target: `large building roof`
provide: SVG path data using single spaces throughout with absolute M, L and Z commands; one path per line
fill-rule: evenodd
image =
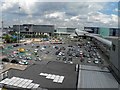
M 109 69 L 108 71 L 105 67 L 105 69 L 101 69 L 101 68 L 96 66 L 92 66 L 80 65 L 79 75 L 78 84 L 78 88 L 118 88 L 119 83 L 118 85 L 118 83 L 113 76 L 109 71 Z

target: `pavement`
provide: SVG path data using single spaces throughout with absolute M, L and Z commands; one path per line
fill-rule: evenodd
M 27 67 L 27 65 L 22 65 L 10 63 L 4 63 L 3 65 L 3 69 L 0 70 L 0 73 L 2 73 L 11 69 L 21 70 L 25 70 Z

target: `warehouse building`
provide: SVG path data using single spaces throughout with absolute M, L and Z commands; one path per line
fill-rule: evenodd
M 33 34 L 37 34 L 37 35 L 41 34 L 45 34 L 46 33 L 50 35 L 54 34 L 54 29 L 55 31 L 54 26 L 55 25 L 40 25 L 28 24 L 24 24 L 22 25 L 13 25 L 13 29 L 14 31 L 18 31 L 19 32 L 20 30 L 20 33 L 25 34 L 30 34 L 28 35 Z

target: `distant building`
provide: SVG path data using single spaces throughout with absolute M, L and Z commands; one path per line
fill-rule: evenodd
M 93 33 L 98 34 L 99 32 L 99 27 L 84 27 L 84 30 L 90 33 Z
M 120 30 L 117 28 L 112 28 L 98 27 L 84 27 L 84 30 L 90 33 L 99 34 L 104 37 L 107 36 L 118 36 L 118 32 Z
M 42 34 L 46 33 L 50 35 L 54 34 L 54 29 L 55 31 L 54 26 L 55 25 L 40 25 L 28 24 L 25 24 L 21 25 L 13 25 L 13 30 L 19 32 L 20 29 L 20 33 L 27 34 Z
M 9 27 L 10 28 L 7 27 L 2 28 L 4 29 L 0 28 L 0 35 L 9 34 L 9 32 L 13 31 L 13 28 Z
M 112 36 L 118 36 L 118 32 L 120 29 L 116 28 L 110 28 L 110 32 L 109 35 Z
M 109 28 L 103 28 L 103 27 L 99 29 L 99 32 L 100 36 L 104 37 L 109 36 L 110 32 Z
M 57 34 L 61 34 L 66 35 L 64 34 L 69 35 L 71 35 L 69 34 L 75 33 L 76 28 L 74 28 L 68 27 L 70 28 L 66 27 L 61 27 L 57 28 L 55 33 Z

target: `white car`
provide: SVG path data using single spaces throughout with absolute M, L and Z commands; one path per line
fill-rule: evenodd
M 41 61 L 41 58 L 39 58 L 37 59 Z
M 62 54 L 62 52 L 61 52 L 57 55 L 61 56 Z
M 35 49 L 35 51 L 38 51 L 38 49 Z
M 41 50 L 45 50 L 44 46 L 43 48 L 42 46 Z
M 98 59 L 100 59 L 101 58 L 98 54 Z
M 19 59 L 22 59 L 22 56 L 19 56 Z
M 86 61 L 89 63 L 91 63 L 91 60 Z
M 97 64 L 100 62 L 97 60 L 95 60 L 94 63 Z
M 25 60 L 21 60 L 20 62 L 19 60 L 19 64 L 26 65 L 29 63 Z
M 34 53 L 37 53 L 39 51 L 34 51 Z

